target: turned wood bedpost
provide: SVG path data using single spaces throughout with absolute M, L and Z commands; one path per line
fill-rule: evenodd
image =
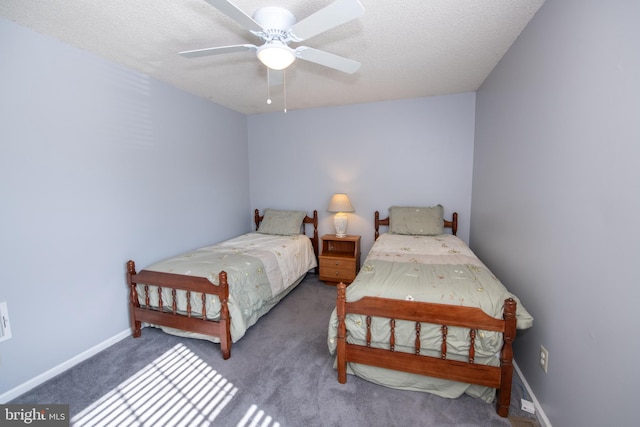
M 227 279 L 227 273 L 223 270 L 219 275 L 219 297 L 221 305 L 220 316 L 220 342 L 223 359 L 228 359 L 231 354 L 231 339 L 230 330 L 231 324 L 228 306 L 229 290 Z
M 452 233 L 453 235 L 457 235 L 458 221 L 458 213 L 456 212 L 453 213 L 452 221 L 451 230 L 452 228 Z
M 262 219 L 259 214 L 259 210 L 257 209 L 255 209 L 254 214 L 254 220 L 256 228 L 256 232 L 259 228 L 259 226 Z
M 337 336 L 337 359 L 338 381 L 343 384 L 346 383 L 346 326 L 345 322 L 346 304 L 346 285 L 341 282 L 337 286 L 337 296 L 336 305 L 338 321 Z
M 130 296 L 129 301 L 129 307 L 130 323 L 132 331 L 132 336 L 135 338 L 140 337 L 141 333 L 141 321 L 136 321 L 134 312 L 135 308 L 140 306 L 137 292 L 136 285 L 133 281 L 133 276 L 136 275 L 135 264 L 133 260 L 129 260 L 127 263 L 127 282 L 129 287 L 129 291 Z
M 497 403 L 497 411 L 500 416 L 507 417 L 510 405 L 513 370 L 512 358 L 513 360 L 513 351 L 512 344 L 516 335 L 516 301 L 512 298 L 505 299 L 503 316 L 505 323 L 505 331 L 503 335 L 504 342 L 501 352 L 501 384 L 498 390 Z

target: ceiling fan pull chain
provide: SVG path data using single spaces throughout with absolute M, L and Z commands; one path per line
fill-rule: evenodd
M 271 104 L 272 101 L 270 97 L 270 74 L 268 66 L 266 69 L 267 71 L 267 104 Z
M 287 104 L 286 99 L 287 101 L 286 92 L 286 72 L 287 71 L 283 70 L 283 86 L 284 104 L 284 113 L 288 112 L 287 111 Z

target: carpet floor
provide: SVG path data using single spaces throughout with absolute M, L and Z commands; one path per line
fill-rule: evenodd
M 511 426 L 509 419 L 499 417 L 495 412 L 495 405 L 465 395 L 456 399 L 448 399 L 425 393 L 392 389 L 374 384 L 349 375 L 346 384 L 339 384 L 326 343 L 329 316 L 335 304 L 335 288 L 324 284 L 310 273 L 303 282 L 247 332 L 243 338 L 233 345 L 231 359 L 223 361 L 218 345 L 206 341 L 173 336 L 154 328 L 144 328 L 139 339 L 127 338 L 15 399 L 11 403 L 52 404 L 69 404 L 72 426 L 178 426 L 257 426 L 268 427 L 291 426 Z M 515 419 L 531 420 L 536 425 L 532 415 L 520 410 L 520 401 L 524 388 L 520 379 L 514 375 L 510 414 Z

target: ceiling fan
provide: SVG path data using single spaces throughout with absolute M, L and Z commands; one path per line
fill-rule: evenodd
M 280 7 L 265 7 L 257 10 L 252 18 L 228 0 L 205 0 L 210 4 L 234 20 L 264 42 L 263 45 L 243 44 L 192 50 L 178 52 L 182 56 L 190 58 L 246 51 L 255 51 L 259 60 L 268 67 L 269 74 L 272 75 L 271 84 L 277 84 L 282 78 L 282 71 L 298 59 L 299 59 L 351 74 L 356 72 L 360 66 L 359 62 L 324 51 L 305 46 L 290 48 L 289 44 L 303 41 L 361 16 L 364 12 L 364 8 L 358 0 L 338 0 L 300 21 L 288 10 Z

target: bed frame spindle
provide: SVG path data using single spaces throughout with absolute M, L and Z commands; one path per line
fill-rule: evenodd
M 475 353 L 475 346 L 476 330 L 474 329 L 470 329 L 470 338 L 469 359 L 469 363 L 473 364 L 474 363 Z
M 396 322 L 394 318 L 390 319 L 390 351 L 394 352 L 395 350 L 395 330 Z
M 186 307 L 187 313 L 187 317 L 192 317 L 191 295 L 191 291 L 189 290 L 186 291 L 187 309 Z
M 441 329 L 442 333 L 442 338 L 441 355 L 441 359 L 446 359 L 447 349 L 447 339 L 448 329 L 446 325 L 442 325 Z
M 416 334 L 415 345 L 415 354 L 418 355 L 420 354 L 421 343 L 420 339 L 421 329 L 421 324 L 420 322 L 416 322 L 415 327 Z
M 158 286 L 157 290 L 158 296 L 158 303 L 159 311 L 163 311 L 163 306 L 162 291 L 162 287 Z
M 174 289 L 172 289 L 172 310 L 173 314 L 177 314 L 177 291 L 174 287 Z
M 150 304 L 149 287 L 150 286 L 146 285 L 144 286 L 145 296 L 145 304 L 147 308 L 148 306 L 149 308 Z

